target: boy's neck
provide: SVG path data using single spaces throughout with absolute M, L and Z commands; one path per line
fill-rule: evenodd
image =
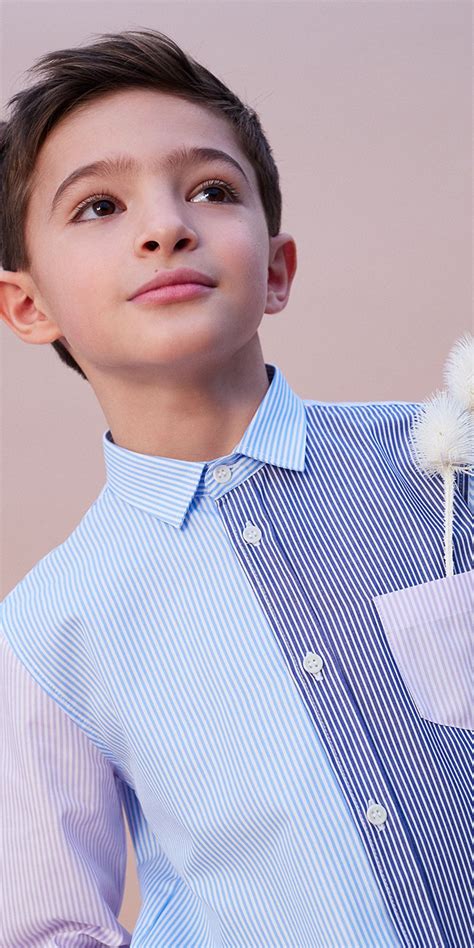
M 141 387 L 136 391 L 127 390 L 126 398 L 118 398 L 115 391 L 113 400 L 98 396 L 107 419 L 114 443 L 137 453 L 198 462 L 210 461 L 230 454 L 241 439 L 269 388 L 267 372 L 260 346 L 245 358 L 234 357 L 230 364 L 221 367 L 212 377 L 207 373 L 205 383 L 201 386 L 198 382 L 169 384 L 156 390 Z

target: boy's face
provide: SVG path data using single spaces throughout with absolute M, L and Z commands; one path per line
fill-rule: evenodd
M 38 156 L 25 233 L 32 264 L 25 287 L 35 302 L 25 321 L 16 323 L 20 336 L 31 343 L 67 341 L 69 349 L 95 389 L 103 392 L 116 379 L 147 383 L 180 369 L 193 374 L 223 362 L 255 335 L 264 312 L 277 312 L 285 306 L 296 264 L 294 241 L 286 234 L 269 237 L 254 170 L 237 145 L 228 122 L 197 104 L 146 88 L 115 92 L 78 108 L 52 130 Z M 144 305 L 129 298 L 162 270 L 169 270 L 187 266 L 207 274 L 216 285 L 201 296 L 185 301 Z M 52 213 L 53 197 L 64 179 L 81 166 L 118 154 L 132 157 L 139 167 L 131 173 L 93 176 L 77 181 L 63 196 Z M 195 161 L 170 171 L 158 162 L 182 146 L 220 149 L 236 159 L 247 176 L 218 160 Z M 236 201 L 225 190 L 207 191 L 202 185 L 209 179 L 218 179 L 239 191 Z M 103 195 L 99 202 L 97 198 L 76 218 L 78 205 L 93 195 Z

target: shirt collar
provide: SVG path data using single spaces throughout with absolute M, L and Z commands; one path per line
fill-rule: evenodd
M 238 455 L 264 463 L 299 471 L 304 470 L 306 445 L 306 414 L 303 400 L 293 392 L 278 366 L 265 363 L 270 385 L 241 439 L 229 455 L 206 462 L 196 462 L 138 453 L 113 443 L 110 428 L 103 433 L 102 440 L 108 488 L 127 503 L 146 511 L 177 528 L 181 527 L 200 483 L 204 471 L 222 461 L 238 463 Z

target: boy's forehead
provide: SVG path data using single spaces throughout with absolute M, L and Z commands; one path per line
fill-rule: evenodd
M 179 148 L 213 148 L 223 151 L 236 159 L 250 183 L 256 184 L 254 169 L 239 146 L 233 128 L 227 120 L 205 106 L 171 94 L 145 89 L 128 89 L 108 93 L 80 105 L 57 123 L 42 145 L 35 164 L 34 187 L 54 193 L 65 177 L 74 172 L 78 167 L 102 160 L 113 154 L 128 154 L 139 164 L 164 158 Z

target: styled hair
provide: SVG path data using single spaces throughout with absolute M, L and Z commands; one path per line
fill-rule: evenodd
M 111 92 L 139 87 L 165 92 L 202 105 L 221 117 L 226 117 L 233 129 L 238 145 L 254 169 L 270 237 L 280 233 L 282 203 L 278 170 L 257 114 L 210 71 L 187 54 L 168 35 L 152 30 L 132 30 L 119 33 L 103 34 L 90 45 L 52 51 L 35 61 L 27 74 L 39 74 L 39 81 L 15 94 L 6 105 L 12 112 L 7 121 L 0 122 L 0 262 L 5 271 L 30 271 L 31 261 L 26 241 L 25 226 L 37 156 L 47 136 L 59 121 L 77 107 Z M 61 360 L 87 380 L 86 375 L 62 343 L 57 339 L 51 343 Z

